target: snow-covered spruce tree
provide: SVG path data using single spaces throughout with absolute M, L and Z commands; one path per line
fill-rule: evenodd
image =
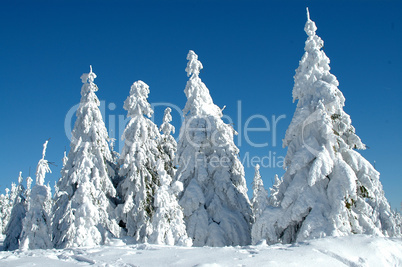
M 6 237 L 4 241 L 4 245 L 3 246 L 4 250 L 14 250 L 19 248 L 20 239 L 22 230 L 22 222 L 26 215 L 26 206 L 24 193 L 25 189 L 22 184 L 23 179 L 21 171 L 18 178 L 18 185 L 16 188 L 15 184 L 12 184 L 11 196 L 13 202 L 10 216 L 5 232 Z
M 172 120 L 171 112 L 171 108 L 167 107 L 164 112 L 163 122 L 159 129 L 162 133 L 157 141 L 158 145 L 167 173 L 172 179 L 175 177 L 176 169 L 174 164 L 174 160 L 177 149 L 177 143 L 175 139 L 171 134 L 175 132 L 175 127 L 170 123 Z
M 163 133 L 157 137 L 157 145 L 160 153 L 160 157 L 156 164 L 157 168 L 158 180 L 159 185 L 156 189 L 153 204 L 155 211 L 152 217 L 152 233 L 149 238 L 148 243 L 187 246 L 193 245 L 191 239 L 187 236 L 182 209 L 178 203 L 178 195 L 183 189 L 182 183 L 178 181 L 172 182 L 175 172 L 174 159 L 177 148 L 177 144 L 171 133 L 175 130 L 174 126 L 170 124 L 172 118 L 170 114 L 171 110 L 168 106 L 165 111 L 162 124 L 159 130 Z
M 0 195 L 0 217 L 1 224 L 0 226 L 1 230 L 0 235 L 5 235 L 7 225 L 9 221 L 11 212 L 13 207 L 14 201 L 16 194 L 17 187 L 13 182 L 12 185 L 12 189 L 14 193 L 10 193 L 10 189 L 8 188 L 5 189 L 5 194 Z
M 36 173 L 36 183 L 31 192 L 29 200 L 29 207 L 25 218 L 24 219 L 20 245 L 20 249 L 47 249 L 53 247 L 52 239 L 51 218 L 49 203 L 51 203 L 51 195 L 50 188 L 44 185 L 45 175 L 51 172 L 48 161 L 44 159 L 46 151 L 48 140 L 43 145 L 42 157 L 38 163 Z
M 100 103 L 95 93 L 99 89 L 94 82 L 96 75 L 91 71 L 80 76 L 83 83 L 81 91 L 81 102 L 76 114 L 77 118 L 72 133 L 72 140 L 67 162 L 61 172 L 61 177 L 58 183 L 58 193 L 54 196 L 53 241 L 56 248 L 60 248 L 97 245 L 106 243 L 110 237 L 120 236 L 120 228 L 112 217 L 115 207 L 112 199 L 116 196 L 116 191 L 109 176 L 108 161 L 113 160 L 109 148 L 107 131 L 99 109 Z
M 6 188 L 5 191 L 6 194 L 4 196 L 4 206 L 2 206 L 2 214 L 1 212 L 2 218 L 2 235 L 5 235 L 7 225 L 9 221 L 13 205 L 13 199 L 11 196 L 10 189 Z M 12 188 L 13 186 L 16 188 L 14 183 L 12 183 Z
M 152 228 L 151 219 L 154 213 L 154 196 L 159 183 L 156 165 L 157 161 L 160 157 L 160 153 L 158 149 L 156 140 L 160 137 L 157 127 L 148 117 L 152 116 L 153 111 L 147 100 L 149 92 L 149 86 L 141 81 L 136 81 L 131 87 L 130 94 L 124 103 L 124 109 L 128 111 L 127 116 L 131 118 L 124 131 L 122 137 L 125 142 L 122 152 L 120 160 L 121 165 L 119 175 L 123 178 L 118 187 L 119 193 L 122 197 L 123 203 L 118 206 L 117 212 L 121 220 L 120 225 L 125 225 L 128 235 L 134 237 L 137 242 L 147 242 L 149 237 L 152 233 Z
M 222 110 L 214 104 L 207 88 L 199 77 L 199 73 L 203 66 L 194 51 L 190 51 L 187 57 L 189 61 L 186 69 L 188 76 L 191 76 L 186 86 L 185 91 L 187 102 L 184 109 L 185 119 L 180 131 L 180 138 L 176 160 L 179 166 L 175 180 L 182 181 L 185 190 L 179 195 L 179 203 L 183 208 L 188 237 L 192 238 L 194 246 L 221 246 L 246 245 L 251 242 L 250 230 L 252 219 L 252 212 L 249 200 L 247 196 L 247 188 L 244 176 L 244 169 L 238 157 L 239 151 L 233 141 L 234 129 L 222 121 Z
M 338 82 L 335 76 L 330 73 L 329 60 L 322 49 L 323 45 L 322 39 L 316 35 L 316 25 L 310 18 L 307 10 L 308 17 L 305 28 L 308 38 L 305 44 L 305 53 L 302 58 L 294 78 L 293 99 L 298 101 L 296 110 L 282 145 L 289 148 L 285 159 L 286 172 L 280 185 L 278 194 L 279 208 L 268 208 L 256 223 L 254 227 L 258 228 L 259 238 L 266 238 L 269 243 L 280 242 L 287 243 L 326 236 L 341 236 L 356 233 L 392 236 L 396 234 L 394 221 L 390 207 L 384 195 L 379 178 L 379 174 L 367 160 L 353 149 L 365 149 L 360 139 L 356 134 L 350 118 L 343 110 L 345 99 L 338 87 Z
M 262 181 L 259 169 L 260 169 L 260 165 L 258 163 L 255 167 L 255 173 L 253 181 L 253 196 L 251 201 L 254 217 L 255 219 L 259 217 L 264 209 L 268 206 L 268 193 L 266 189 L 264 188 L 263 181 Z
M 253 181 L 253 196 L 251 202 L 253 211 L 254 219 L 254 221 L 258 219 L 269 204 L 268 192 L 267 191 L 264 187 L 259 170 L 260 166 L 257 164 L 255 167 L 255 173 Z M 253 241 L 257 237 L 259 237 L 258 228 L 254 228 L 254 223 L 251 230 L 251 235 Z
M 155 212 L 152 218 L 152 222 L 153 232 L 149 239 L 149 243 L 185 246 L 191 246 L 193 241 L 187 236 L 185 223 L 184 222 L 182 208 L 179 206 L 177 196 L 183 189 L 183 184 L 178 181 L 172 183 L 172 179 L 165 169 L 165 162 L 162 160 L 158 160 L 157 165 L 157 170 L 160 184 L 156 191 L 154 199 L 154 204 Z
M 396 232 L 395 236 L 401 236 L 402 234 L 402 216 L 399 212 L 395 210 L 394 212 L 393 210 L 393 214 L 396 226 Z
M 9 203 L 9 194 L 8 196 L 9 190 L 10 189 L 6 188 L 6 193 L 0 195 L 0 236 L 2 236 L 3 235 L 5 231 L 6 225 L 8 221 L 7 215 Z

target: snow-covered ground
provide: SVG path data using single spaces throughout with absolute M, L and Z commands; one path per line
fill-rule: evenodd
M 354 235 L 347 237 L 330 237 L 289 245 L 278 245 L 268 246 L 264 244 L 255 246 L 214 248 L 210 247 L 192 248 L 153 245 L 145 244 L 131 245 L 121 240 L 116 240 L 108 246 L 102 246 L 91 248 L 76 248 L 60 250 L 36 250 L 8 252 L 4 251 L 0 252 L 0 266 L 84 266 L 88 265 L 101 266 L 236 266 L 353 266 L 402 266 L 402 238 L 383 238 L 360 235 Z

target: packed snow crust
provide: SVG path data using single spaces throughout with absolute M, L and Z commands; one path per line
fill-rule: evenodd
M 402 238 L 394 238 L 374 237 L 366 235 L 354 235 L 345 237 L 329 237 L 288 245 L 274 245 L 268 246 L 264 241 L 254 246 L 211 248 L 213 247 L 187 247 L 139 244 L 130 244 L 130 240 L 115 239 L 108 245 L 89 248 L 72 248 L 61 250 L 54 249 L 21 251 L 0 251 L 0 265 L 5 266 L 70 266 L 172 266 L 324 266 L 328 267 L 333 266 L 339 267 L 344 266 L 402 266 Z

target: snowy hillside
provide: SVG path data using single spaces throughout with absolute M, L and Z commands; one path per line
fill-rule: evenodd
M 130 245 L 120 240 L 116 240 L 108 246 L 101 246 L 90 248 L 72 248 L 61 250 L 38 250 L 6 252 L 0 252 L 0 266 L 73 266 L 77 265 L 82 266 L 90 265 L 99 266 L 325 266 L 402 266 L 402 239 L 374 237 L 363 235 L 354 235 L 346 237 L 330 237 L 289 245 L 277 245 L 269 246 L 262 244 L 255 246 L 214 248 L 208 247 L 178 247 L 142 244 L 136 245 Z

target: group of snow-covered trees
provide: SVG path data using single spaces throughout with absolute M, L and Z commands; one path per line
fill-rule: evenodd
M 255 171 L 252 200 L 248 199 L 244 169 L 238 157 L 239 150 L 233 142 L 234 129 L 222 120 L 222 110 L 214 104 L 208 89 L 199 77 L 202 65 L 194 51 L 188 53 L 186 71 L 189 77 L 185 90 L 187 99 L 178 144 L 173 137 L 174 129 L 170 107 L 166 109 L 160 129 L 150 120 L 153 110 L 148 102 L 149 86 L 142 81 L 135 81 L 123 106 L 130 119 L 123 133 L 124 145 L 121 155 L 114 151 L 99 109 L 100 103 L 95 93 L 99 89 L 94 82 L 96 76 L 91 67 L 90 72 L 82 75 L 81 98 L 68 155 L 64 155 L 61 177 L 57 183 L 52 198 L 50 185 L 45 185 L 45 174 L 50 172 L 49 163 L 45 158 L 48 141 L 43 145 L 43 153 L 37 167 L 35 186 L 31 189 L 32 178 L 28 177 L 26 190 L 22 184 L 23 180 L 21 172 L 17 184 L 0 197 L 0 230 L 5 235 L 4 246 L 5 250 L 61 248 L 107 244 L 113 238 L 132 237 L 136 242 L 188 246 L 228 246 L 253 244 L 265 238 L 268 243 L 290 243 L 311 238 L 356 234 L 369 234 L 389 236 L 401 236 L 401 217 L 391 209 L 384 195 L 377 170 L 354 149 L 365 149 L 364 145 L 356 134 L 350 118 L 343 110 L 345 99 L 338 87 L 338 80 L 330 73 L 329 60 L 323 50 L 323 42 L 316 34 L 316 26 L 309 16 L 304 29 L 308 36 L 305 46 L 305 52 L 296 71 L 293 98 L 299 102 L 282 145 L 288 148 L 285 163 L 286 172 L 282 178 L 276 177 L 269 194 L 265 188 L 257 165 Z
M 53 202 L 51 196 L 51 187 L 44 184 L 45 180 L 45 175 L 50 172 L 49 163 L 45 158 L 48 140 L 43 145 L 42 157 L 38 163 L 36 173 L 36 183 L 31 190 L 32 178 L 28 176 L 26 180 L 27 188 L 22 185 L 23 179 L 21 171 L 18 178 L 18 187 L 13 182 L 11 190 L 6 189 L 6 195 L 1 195 L 0 200 L 1 222 L 2 230 L 1 234 L 5 234 L 4 245 L 4 250 L 14 250 L 19 248 L 24 249 L 44 249 L 52 247 L 51 230 L 51 210 Z

